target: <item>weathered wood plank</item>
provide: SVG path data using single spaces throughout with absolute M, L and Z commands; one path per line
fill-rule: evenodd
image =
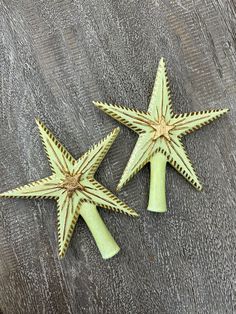
M 235 153 L 236 45 L 236 8 L 233 0 L 206 1 L 202 0 L 145 1 L 77 0 L 34 1 L 30 0 L 10 1 L 1 1 L 0 76 L 1 124 L 0 155 L 1 191 L 50 174 L 50 172 L 34 120 L 38 115 L 76 157 L 118 124 L 92 106 L 92 100 L 101 100 L 146 109 L 152 89 L 158 62 L 162 55 L 166 58 L 176 112 L 193 111 L 216 107 L 230 107 L 231 113 L 213 124 L 186 138 L 186 145 L 204 186 L 204 191 L 200 193 L 196 191 L 172 169 L 168 166 L 167 189 L 169 211 L 163 215 L 155 215 L 146 211 L 148 187 L 148 167 L 142 170 L 118 195 L 142 214 L 138 221 L 127 217 L 110 213 L 101 209 L 101 214 L 122 249 L 121 253 L 107 262 L 102 260 L 83 221 L 79 221 L 66 257 L 63 261 L 58 260 L 57 249 L 55 203 L 48 201 L 1 200 L 0 239 L 0 308 L 3 313 L 168 313 L 236 313 L 235 295 L 236 291 L 235 261 L 236 251 L 235 224 L 236 220 L 235 205 Z M 108 187 L 114 190 L 137 137 L 126 128 L 122 127 L 122 132 L 98 171 L 97 177 Z

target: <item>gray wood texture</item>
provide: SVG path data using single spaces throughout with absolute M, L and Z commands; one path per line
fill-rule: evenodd
M 149 180 L 149 167 L 145 167 L 118 195 L 142 215 L 138 220 L 101 209 L 100 213 L 122 249 L 118 255 L 107 261 L 103 261 L 83 220 L 79 220 L 66 256 L 62 261 L 57 258 L 56 206 L 54 201 L 30 200 L 0 200 L 0 309 L 3 314 L 32 313 L 132 313 L 179 314 L 190 313 L 208 313 L 217 314 L 236 313 L 236 274 L 235 270 L 236 254 L 235 154 L 236 86 L 236 6 L 234 0 L 150 0 L 144 1 L 116 0 L 38 0 L 1 0 L 0 9 L 0 97 L 1 101 L 0 124 L 0 155 L 1 191 L 50 175 L 48 162 L 42 147 L 34 117 L 40 117 L 75 157 L 79 156 L 118 124 L 92 105 L 92 100 L 98 100 L 130 106 L 146 110 L 149 100 L 159 59 L 164 56 L 167 62 L 175 112 L 183 112 L 228 107 L 232 112 L 184 139 L 187 149 L 204 187 L 203 192 L 198 192 L 188 182 L 169 166 L 167 170 L 167 194 L 169 211 L 165 214 L 154 214 L 146 211 Z M 109 188 L 114 191 L 136 140 L 136 135 L 121 125 L 121 133 L 97 173 L 97 178 Z

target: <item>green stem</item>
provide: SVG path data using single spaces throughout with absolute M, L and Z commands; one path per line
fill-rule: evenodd
M 150 186 L 149 197 L 148 210 L 154 212 L 158 212 L 162 213 L 167 211 L 166 202 L 165 186 L 166 168 L 167 159 L 166 158 L 162 153 L 159 152 L 154 155 L 150 161 Z
M 99 250 L 101 254 L 104 259 L 107 259 L 112 257 L 119 252 L 120 248 L 119 247 L 110 233 L 98 212 L 96 206 L 90 203 L 84 202 L 81 207 L 80 212 L 80 213 L 87 225 L 93 236 Z

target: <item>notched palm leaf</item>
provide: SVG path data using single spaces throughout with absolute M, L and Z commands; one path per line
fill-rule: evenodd
M 147 114 L 135 109 L 130 109 L 117 105 L 110 105 L 105 103 L 97 102 L 93 102 L 96 106 L 104 111 L 109 115 L 118 121 L 128 126 L 129 127 L 134 131 L 139 134 L 141 134 L 148 130 L 147 126 L 147 122 L 150 117 L 147 116 Z
M 208 110 L 204 111 L 187 113 L 176 115 L 173 117 L 172 121 L 175 126 L 174 130 L 174 134 L 180 137 L 181 137 L 192 132 L 197 130 L 213 121 L 229 111 L 229 109 L 214 109 L 212 110 Z
M 168 80 L 166 66 L 163 58 L 161 58 L 158 68 L 154 85 L 148 109 L 148 111 L 152 117 L 156 120 L 158 120 L 162 118 L 160 117 L 165 117 L 165 121 L 169 122 L 173 114 L 172 109 L 172 107 L 170 95 L 169 82 Z
M 55 198 L 59 197 L 60 191 L 58 187 L 58 181 L 54 175 L 48 177 L 28 184 L 0 194 L 0 196 L 10 198 Z

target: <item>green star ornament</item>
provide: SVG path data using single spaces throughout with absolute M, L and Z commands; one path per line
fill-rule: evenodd
M 95 172 L 117 136 L 119 132 L 119 128 L 114 129 L 107 137 L 93 147 L 76 161 L 64 147 L 59 142 L 45 126 L 41 121 L 36 120 L 39 128 L 42 140 L 53 174 L 50 176 L 4 193 L 0 194 L 1 197 L 44 198 L 53 198 L 57 201 L 57 205 L 59 256 L 64 256 L 72 236 L 73 231 L 79 215 L 81 215 L 91 232 L 100 251 L 103 258 L 107 259 L 115 255 L 120 249 L 102 220 L 95 206 L 102 207 L 133 216 L 139 215 L 94 179 Z
M 167 209 L 166 205 L 165 186 L 166 163 L 168 162 L 194 186 L 199 190 L 203 189 L 201 185 L 189 158 L 181 141 L 182 136 L 198 129 L 224 114 L 229 109 L 218 109 L 179 114 L 173 114 L 169 86 L 165 64 L 162 57 L 159 63 L 153 91 L 147 113 L 135 109 L 127 108 L 117 105 L 109 105 L 105 103 L 97 102 L 93 102 L 96 106 L 104 111 L 112 117 L 138 133 L 139 137 L 118 185 L 117 190 L 121 189 L 144 165 L 150 162 L 150 186 L 148 210 L 155 212 L 165 212 Z

